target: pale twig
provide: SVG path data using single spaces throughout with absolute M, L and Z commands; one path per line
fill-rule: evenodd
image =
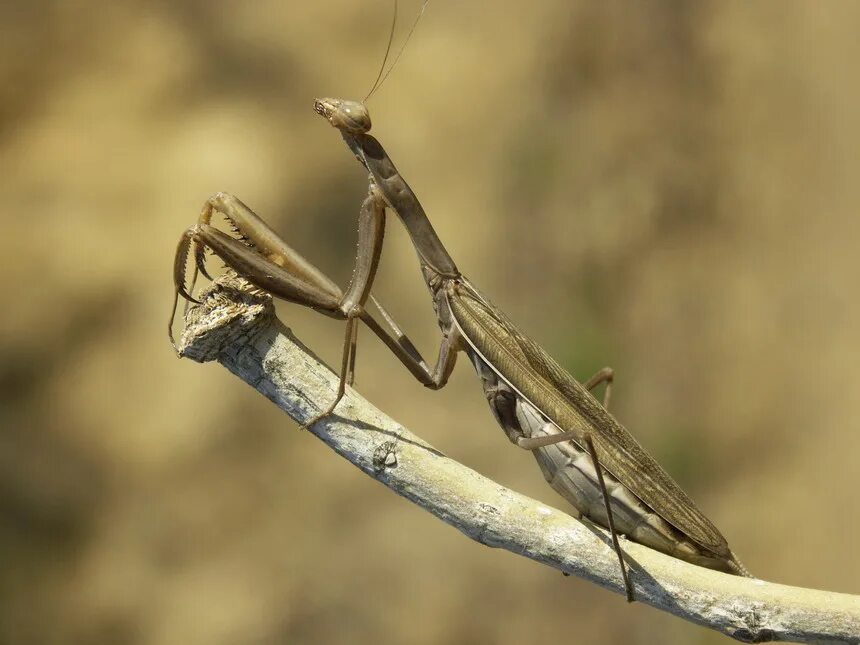
M 310 428 L 325 443 L 370 476 L 480 543 L 506 549 L 620 593 L 624 593 L 618 562 L 605 531 L 506 488 L 451 459 L 382 413 L 350 388 L 334 414 Z M 860 642 L 860 597 L 787 586 L 724 574 L 689 564 L 626 540 L 622 542 L 637 600 L 743 641 L 821 641 Z M 260 392 L 301 424 L 327 405 L 337 389 L 337 376 L 298 341 L 275 316 L 271 298 L 229 274 L 220 278 L 200 296 L 204 305 L 190 309 L 179 349 L 182 355 L 201 362 L 216 360 Z

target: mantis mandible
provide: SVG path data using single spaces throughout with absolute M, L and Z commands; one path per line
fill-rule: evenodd
M 197 223 L 182 234 L 174 261 L 175 295 L 196 302 L 186 286 L 185 266 L 192 250 L 197 270 L 207 277 L 203 254 L 207 247 L 247 281 L 277 297 L 346 321 L 339 389 L 331 404 L 305 425 L 310 426 L 334 411 L 353 375 L 358 321 L 370 328 L 420 382 L 434 390 L 445 386 L 460 351 L 465 353 L 475 368 L 491 411 L 512 443 L 533 453 L 550 485 L 589 520 L 608 529 L 620 564 L 627 600 L 635 600 L 618 534 L 687 562 L 738 575 L 750 575 L 729 548 L 725 538 L 687 495 L 607 410 L 614 372 L 605 367 L 583 384 L 573 378 L 535 342 L 527 337 L 460 272 L 440 240 L 419 201 L 381 145 L 369 132 L 372 123 L 364 103 L 324 97 L 315 101 L 313 109 L 339 131 L 347 145 L 369 174 L 369 189 L 359 211 L 357 253 L 352 279 L 345 293 L 321 271 L 285 243 L 265 222 L 237 198 L 221 192 L 206 201 Z M 387 210 L 393 211 L 405 227 L 416 250 L 420 268 L 432 298 L 442 337 L 435 366 L 431 368 L 371 292 L 381 252 Z M 226 217 L 242 239 L 235 238 L 210 225 L 216 211 Z M 605 386 L 602 406 L 589 391 L 604 382 Z M 368 300 L 374 304 L 381 320 L 368 312 Z

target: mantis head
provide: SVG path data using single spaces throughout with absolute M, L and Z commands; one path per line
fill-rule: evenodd
M 371 127 L 371 120 L 367 108 L 360 102 L 341 99 L 323 98 L 314 100 L 314 108 L 316 112 L 328 120 L 332 126 L 348 134 L 362 134 L 368 132 Z
M 364 104 L 384 82 L 399 60 L 417 25 L 426 8 L 428 0 L 423 0 L 420 10 L 408 33 L 400 50 L 389 68 L 385 71 L 386 62 L 390 53 L 397 21 L 398 3 L 394 0 L 394 10 L 391 28 L 385 54 L 376 79 L 369 93 L 362 102 L 331 98 L 315 99 L 314 106 L 315 111 L 329 121 L 331 125 L 339 130 L 345 135 L 357 135 L 367 133 L 371 128 L 371 120 L 367 109 Z

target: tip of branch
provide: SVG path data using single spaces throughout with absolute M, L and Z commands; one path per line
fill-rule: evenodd
M 185 320 L 185 326 L 176 352 L 180 358 L 187 358 L 201 363 L 215 360 L 227 347 L 244 344 L 252 339 L 274 320 L 274 307 L 271 295 L 261 291 L 234 273 L 229 271 L 216 279 L 198 295 L 201 304 L 189 307 Z

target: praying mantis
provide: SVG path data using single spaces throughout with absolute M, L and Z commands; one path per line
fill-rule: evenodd
M 173 273 L 176 295 L 196 303 L 184 275 L 189 255 L 193 255 L 197 271 L 208 277 L 204 261 L 205 248 L 211 249 L 226 265 L 255 286 L 283 299 L 346 322 L 338 392 L 331 403 L 305 425 L 310 426 L 332 413 L 352 380 L 358 324 L 363 323 L 384 343 L 417 380 L 434 391 L 445 386 L 461 351 L 474 366 L 491 412 L 512 443 L 533 453 L 548 483 L 584 517 L 608 530 L 620 564 L 627 601 L 636 599 L 618 535 L 688 562 L 737 575 L 750 576 L 716 527 L 622 425 L 607 410 L 614 372 L 605 367 L 583 384 L 572 377 L 535 342 L 526 336 L 461 273 L 434 229 L 424 209 L 378 140 L 369 134 L 371 118 L 363 102 L 324 98 L 315 100 L 313 109 L 337 130 L 369 176 L 368 191 L 359 209 L 357 253 L 352 278 L 345 292 L 277 235 L 265 222 L 235 196 L 220 192 L 206 201 L 197 223 L 182 233 L 175 256 Z M 393 212 L 404 225 L 412 243 L 442 332 L 436 364 L 431 368 L 391 316 L 371 294 L 383 243 L 387 211 Z M 236 238 L 211 225 L 213 214 L 222 213 L 241 237 Z M 590 392 L 599 384 L 605 384 L 602 405 Z M 369 304 L 378 311 L 378 317 L 370 312 Z

